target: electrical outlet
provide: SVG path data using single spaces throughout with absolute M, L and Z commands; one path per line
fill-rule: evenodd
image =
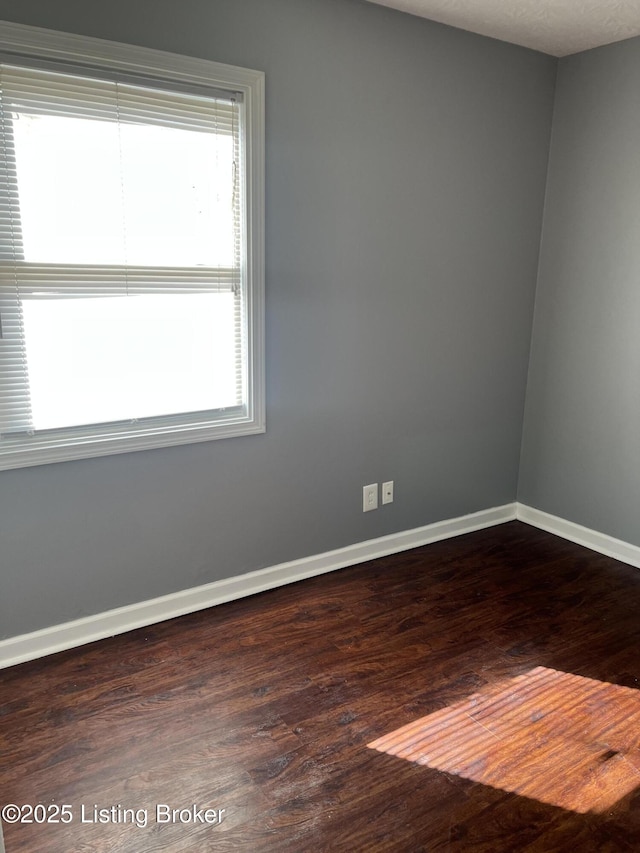
M 387 481 L 382 484 L 382 504 L 388 504 L 393 502 L 394 498 L 394 481 Z
M 371 484 L 363 486 L 363 512 L 367 512 L 378 508 L 378 483 Z

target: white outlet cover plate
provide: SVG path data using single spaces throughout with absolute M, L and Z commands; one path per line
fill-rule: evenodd
M 378 508 L 378 483 L 366 485 L 363 488 L 363 512 L 367 512 Z

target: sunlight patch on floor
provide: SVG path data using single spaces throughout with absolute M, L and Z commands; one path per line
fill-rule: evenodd
M 460 702 L 422 718 L 368 744 L 371 748 L 477 782 L 579 813 L 603 812 L 640 785 L 640 691 L 538 666 L 526 673 L 477 693 Z

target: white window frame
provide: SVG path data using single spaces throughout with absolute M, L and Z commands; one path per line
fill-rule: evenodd
M 174 416 L 147 424 L 137 424 L 135 430 L 107 424 L 64 431 L 53 430 L 29 436 L 0 436 L 0 470 L 93 457 L 265 432 L 264 367 L 264 76 L 261 72 L 136 46 L 0 21 L 0 52 L 17 64 L 28 64 L 29 59 L 76 64 L 81 75 L 83 66 L 168 83 L 209 87 L 240 92 L 244 103 L 242 146 L 244 181 L 244 218 L 243 294 L 247 401 L 241 414 L 212 414 L 208 420 Z

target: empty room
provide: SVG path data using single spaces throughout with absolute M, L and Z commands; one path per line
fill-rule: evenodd
M 512 0 L 0 0 L 0 851 L 10 853 L 136 853 L 198 851 L 419 853 L 429 851 L 627 851 L 640 849 L 640 337 L 640 13 L 636 3 Z

